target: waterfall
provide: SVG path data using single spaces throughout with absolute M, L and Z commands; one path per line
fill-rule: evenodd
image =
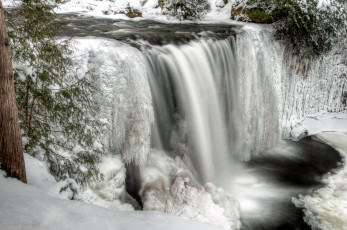
M 238 167 L 234 162 L 239 159 L 246 160 L 252 155 L 258 154 L 265 149 L 277 143 L 280 139 L 279 108 L 278 104 L 280 91 L 273 82 L 280 82 L 281 72 L 281 53 L 273 45 L 270 36 L 247 32 L 221 41 L 207 40 L 195 42 L 180 46 L 169 45 L 161 47 L 156 47 L 147 53 L 148 69 L 148 74 L 152 92 L 155 115 L 155 122 L 152 129 L 152 147 L 165 150 L 175 155 L 188 156 L 193 162 L 204 182 L 211 181 L 220 185 L 227 183 L 225 179 L 230 177 Z
M 198 161 L 197 167 L 204 181 L 218 181 L 217 169 L 221 172 L 225 172 L 232 163 L 230 151 L 233 144 L 237 145 L 237 141 L 229 142 L 229 130 L 233 134 L 233 120 L 227 115 L 238 114 L 239 108 L 237 97 L 232 97 L 237 94 L 237 79 L 235 75 L 235 59 L 232 47 L 234 42 L 233 38 L 228 40 L 215 42 L 211 41 L 206 41 L 193 43 L 179 47 L 170 45 L 157 49 L 155 55 L 149 56 L 149 61 L 151 68 L 150 80 L 154 97 L 155 116 L 159 118 L 154 126 L 154 137 L 160 136 L 161 126 L 165 125 L 167 118 L 160 121 L 161 114 L 173 114 L 188 122 L 189 129 L 182 132 L 188 132 L 192 139 L 194 149 L 199 156 L 192 157 Z M 154 147 L 165 147 L 166 140 L 154 140 Z M 176 145 L 181 143 L 170 143 Z M 176 118 L 169 118 L 170 121 Z M 170 89 L 168 93 L 166 89 Z M 171 137 L 175 134 L 171 133 Z

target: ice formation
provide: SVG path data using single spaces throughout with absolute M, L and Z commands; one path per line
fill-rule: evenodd
M 98 118 L 104 120 L 108 125 L 109 131 L 104 144 L 110 153 L 117 154 L 122 154 L 124 163 L 129 163 L 133 161 L 140 165 L 144 163 L 150 147 L 150 126 L 153 120 L 152 100 L 144 62 L 143 56 L 138 50 L 123 43 L 112 40 L 91 38 L 80 38 L 75 40 L 79 50 L 75 54 L 75 58 L 81 59 L 84 65 L 94 69 L 99 77 L 98 84 L 100 94 L 96 96 L 101 105 L 100 113 Z
M 240 116 L 242 121 L 241 130 L 241 139 L 245 142 L 243 149 L 240 154 L 242 154 L 244 159 L 249 159 L 250 155 L 256 155 L 266 149 L 278 143 L 281 138 L 280 110 L 281 106 L 281 86 L 283 49 L 280 44 L 275 41 L 271 31 L 264 30 L 258 31 L 258 28 L 246 28 L 241 34 L 237 36 L 236 52 L 238 72 L 238 79 L 240 86 L 240 101 L 241 109 Z
M 235 229 L 240 229 L 241 224 L 240 219 L 239 204 L 233 197 L 221 188 L 217 188 L 213 184 L 207 183 L 204 187 L 199 184 L 190 172 L 188 168 L 180 157 L 170 158 L 165 152 L 157 150 L 152 150 L 149 155 L 148 160 L 142 173 L 143 186 L 140 193 L 143 203 L 144 210 L 150 210 L 159 211 L 176 215 L 199 221 L 216 225 L 228 230 Z
M 101 180 L 92 182 L 88 187 L 82 194 L 83 201 L 111 209 L 123 211 L 133 211 L 134 208 L 126 198 L 125 181 L 126 171 L 125 166 L 121 159 L 120 154 L 115 156 L 109 157 L 104 158 L 98 167 L 103 175 L 105 177 Z
M 283 117 L 282 119 L 283 133 L 284 138 L 290 138 L 297 139 L 308 133 L 312 135 L 323 131 L 334 131 L 347 132 L 347 126 L 346 118 L 347 114 L 347 70 L 346 59 L 347 51 L 346 47 L 337 47 L 328 54 L 316 60 L 304 60 L 299 63 L 296 56 L 286 52 L 284 59 L 283 89 Z

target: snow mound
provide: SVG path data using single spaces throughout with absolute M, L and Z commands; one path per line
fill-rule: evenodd
M 347 184 L 346 180 L 347 176 L 346 158 L 347 154 L 347 134 L 344 134 L 332 132 L 326 132 L 318 135 L 317 136 L 320 140 L 330 145 L 339 150 L 343 157 L 343 168 L 339 169 L 335 174 L 328 174 L 325 179 L 326 187 L 317 190 L 311 195 L 307 195 L 305 196 L 301 195 L 297 198 L 292 198 L 293 202 L 297 207 L 304 208 L 305 215 L 304 220 L 314 228 L 312 229 L 331 230 L 345 230 L 347 225 Z
M 38 189 L 30 185 L 26 185 L 15 179 L 9 178 L 4 178 L 4 172 L 0 171 L 0 202 L 1 206 L 0 219 L 0 229 L 36 229 L 40 228 L 48 230 L 74 229 L 93 230 L 101 229 L 106 230 L 122 229 L 123 230 L 160 230 L 164 229 L 171 230 L 183 229 L 196 230 L 222 230 L 218 227 L 193 221 L 189 221 L 182 218 L 169 215 L 151 212 L 120 212 L 103 208 L 77 201 L 64 200 L 57 198 L 51 194 Z
M 49 172 L 44 163 L 33 157 L 25 153 L 24 155 L 26 170 L 27 179 L 27 183 L 34 186 L 43 191 L 49 192 L 51 194 L 62 199 L 71 199 L 80 200 L 80 188 L 74 179 L 70 178 L 57 182 L 53 176 Z

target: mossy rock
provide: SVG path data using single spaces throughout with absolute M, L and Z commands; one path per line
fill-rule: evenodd
M 276 22 L 287 16 L 287 14 L 285 10 L 281 9 L 272 9 L 270 6 L 266 5 L 252 5 L 254 6 L 249 6 L 244 8 L 240 6 L 235 8 L 231 10 L 231 19 L 241 21 L 253 22 L 258 23 L 265 23 L 267 24 Z

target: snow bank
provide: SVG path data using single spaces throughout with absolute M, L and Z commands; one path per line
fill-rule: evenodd
M 42 190 L 62 199 L 73 199 L 77 200 L 81 198 L 80 195 L 80 188 L 74 179 L 70 178 L 57 182 L 53 176 L 49 172 L 44 163 L 37 159 L 25 153 L 24 155 L 26 170 L 27 179 L 27 183 L 36 187 Z
M 335 173 L 327 175 L 324 181 L 327 185 L 325 187 L 317 190 L 311 195 L 307 195 L 305 196 L 301 195 L 297 198 L 293 198 L 293 202 L 296 206 L 304 209 L 305 216 L 304 220 L 314 228 L 312 229 L 331 230 L 345 230 L 347 225 L 347 184 L 346 180 L 347 176 L 347 169 L 346 165 L 347 161 L 347 134 L 332 132 L 325 132 L 317 135 L 318 139 L 332 146 L 338 150 L 343 157 L 343 167 Z
M 5 172 L 1 171 L 0 180 L 0 203 L 1 207 L 0 218 L 0 229 L 36 229 L 40 228 L 50 230 L 73 229 L 93 230 L 100 229 L 106 230 L 110 229 L 135 230 L 160 230 L 164 229 L 171 230 L 183 229 L 196 230 L 221 230 L 218 227 L 193 221 L 189 221 L 182 218 L 169 215 L 151 212 L 119 212 L 76 201 L 63 200 L 30 185 L 24 184 L 15 179 L 2 177 Z

